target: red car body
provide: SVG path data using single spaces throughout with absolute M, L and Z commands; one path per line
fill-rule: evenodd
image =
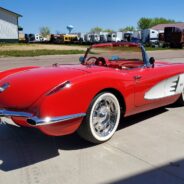
M 173 103 L 179 99 L 183 90 L 183 82 L 184 64 L 178 63 L 173 64 L 159 61 L 155 62 L 154 67 L 137 67 L 138 63 L 136 61 L 131 63 L 127 63 L 128 69 L 118 68 L 120 67 L 116 63 L 110 62 L 106 66 L 86 64 L 72 65 L 56 65 L 44 67 L 33 66 L 14 69 L 6 71 L 0 73 L 0 116 L 10 117 L 17 124 L 21 126 L 26 126 L 38 128 L 40 130 L 44 133 L 53 136 L 59 136 L 73 133 L 77 130 L 83 121 L 91 102 L 97 94 L 103 91 L 109 91 L 116 95 L 121 105 L 122 113 L 124 116 L 128 116 L 145 111 Z M 93 45 L 92 48 L 122 45 L 126 45 L 128 47 L 141 47 L 140 45 L 127 43 L 110 43 L 104 44 Z

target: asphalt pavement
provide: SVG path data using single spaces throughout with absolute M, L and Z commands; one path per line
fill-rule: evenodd
M 24 128 L 19 127 L 5 118 L 0 125 L 0 184 L 74 184 L 112 183 L 139 184 L 184 184 L 184 107 L 168 106 L 136 115 L 126 118 L 121 122 L 118 130 L 111 140 L 106 143 L 99 145 L 93 145 L 83 140 L 76 134 L 60 137 L 50 137 L 43 134 L 36 129 Z M 29 58 L 0 58 L 0 65 L 1 70 L 28 65 L 37 65 L 44 66 L 56 63 L 62 64 L 67 63 L 78 63 L 79 54 L 74 56 L 52 56 Z M 178 50 L 176 51 L 163 51 L 149 52 L 152 57 L 153 55 L 156 59 L 174 62 L 184 62 L 184 50 Z

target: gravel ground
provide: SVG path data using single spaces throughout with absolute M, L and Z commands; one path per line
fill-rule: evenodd
M 44 49 L 49 50 L 86 50 L 86 46 L 75 46 L 55 44 L 51 45 L 53 44 L 7 44 L 3 45 L 0 45 L 0 50 L 4 51 L 9 50 L 40 50 Z

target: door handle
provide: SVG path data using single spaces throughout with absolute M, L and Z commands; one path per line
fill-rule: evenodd
M 143 77 L 139 75 L 135 76 L 134 77 L 135 80 L 139 80 Z

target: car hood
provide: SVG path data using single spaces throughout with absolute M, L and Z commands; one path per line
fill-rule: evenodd
M 90 71 L 86 71 L 79 67 L 80 68 L 68 66 L 62 66 L 60 67 L 43 67 L 26 70 L 13 74 L 10 75 L 0 80 L 0 88 L 7 84 L 10 85 L 2 92 L 0 92 L 0 108 L 22 109 L 25 109 L 32 105 L 37 99 L 44 94 L 55 87 L 56 86 L 66 81 L 82 75 L 84 75 Z

